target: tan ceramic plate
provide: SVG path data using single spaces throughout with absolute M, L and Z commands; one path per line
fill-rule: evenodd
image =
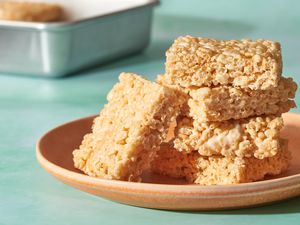
M 282 136 L 289 139 L 289 146 L 293 156 L 292 164 L 289 170 L 280 176 L 270 178 L 264 181 L 235 185 L 205 186 L 185 184 L 183 180 L 178 180 L 156 175 L 146 174 L 144 179 L 144 183 L 134 183 L 130 182 L 106 180 L 87 176 L 83 174 L 78 170 L 73 167 L 72 156 L 72 150 L 78 147 L 84 134 L 89 133 L 94 116 L 87 117 L 64 124 L 46 133 L 37 143 L 37 159 L 44 169 L 61 181 L 71 186 L 92 194 L 115 201 L 131 205 L 151 208 L 175 210 L 210 210 L 248 207 L 277 201 L 300 195 L 300 115 L 288 113 L 284 115 L 285 125 Z

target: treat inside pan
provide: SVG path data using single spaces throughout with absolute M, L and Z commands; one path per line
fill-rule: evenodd
M 157 0 L 78 0 L 74 1 L 64 0 L 28 0 L 24 1 L 16 0 L 0 0 L 0 3 L 7 2 L 15 2 L 38 3 L 43 3 L 56 4 L 62 7 L 63 12 L 60 21 L 68 22 L 72 22 L 84 20 L 116 13 L 121 11 L 125 11 L 134 8 L 144 6 L 150 4 L 157 3 Z

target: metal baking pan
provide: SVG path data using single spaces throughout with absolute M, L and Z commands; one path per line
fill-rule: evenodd
M 0 72 L 9 73 L 50 77 L 55 77 L 64 76 L 90 66 L 106 62 L 144 49 L 149 44 L 152 17 L 154 5 L 158 4 L 158 0 L 78 0 L 74 1 L 66 0 L 59 0 L 55 1 L 47 0 L 42 2 L 54 2 L 59 4 L 65 9 L 65 19 L 63 22 L 49 23 L 40 23 L 9 21 L 0 21 Z

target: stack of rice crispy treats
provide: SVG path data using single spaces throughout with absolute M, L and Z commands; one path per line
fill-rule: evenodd
M 291 156 L 288 150 L 288 141 L 279 137 L 283 125 L 281 114 L 295 107 L 294 99 L 297 86 L 293 79 L 282 77 L 282 61 L 280 44 L 269 40 L 236 40 L 224 41 L 186 36 L 176 39 L 166 53 L 166 70 L 164 75 L 159 75 L 156 82 L 152 82 L 132 73 L 121 73 L 119 81 L 108 94 L 108 102 L 95 120 L 91 132 L 85 136 L 79 148 L 73 151 L 74 166 L 88 175 L 106 179 L 134 181 L 142 181 L 142 173 L 150 169 L 152 172 L 176 178 L 185 178 L 188 182 L 204 185 L 233 184 L 262 180 L 268 175 L 277 175 L 287 170 Z

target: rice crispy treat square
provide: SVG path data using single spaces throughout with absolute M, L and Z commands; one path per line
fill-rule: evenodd
M 115 85 L 108 95 L 108 102 L 98 116 L 94 121 L 92 132 L 85 136 L 80 147 L 73 152 L 73 158 L 75 167 L 81 170 L 88 175 L 100 178 L 133 181 L 140 181 L 140 176 L 142 172 L 150 166 L 150 162 L 154 156 L 157 150 L 166 137 L 170 124 L 174 122 L 180 111 L 181 104 L 180 99 L 174 90 L 146 80 L 137 75 L 128 73 L 122 73 L 119 78 L 120 82 Z
M 203 156 L 208 156 L 219 155 L 229 157 L 244 157 L 248 158 L 252 157 L 260 159 L 275 156 L 280 150 L 279 137 L 280 139 L 280 132 L 284 124 L 281 116 L 263 116 L 261 117 L 254 117 L 237 120 L 232 120 L 213 122 L 206 122 L 200 123 L 188 117 L 178 118 L 178 122 L 174 132 L 175 134 L 173 140 L 170 141 L 178 151 L 187 152 L 198 151 L 199 154 Z
M 56 4 L 42 3 L 32 2 L 9 2 L 5 1 L 7 2 L 1 2 L 0 5 L 0 19 L 3 20 L 27 21 L 34 22 L 52 22 L 61 20 L 63 11 L 61 7 L 62 6 L 60 6 Z
M 246 118 L 251 116 L 270 115 L 274 115 L 284 113 L 295 107 L 296 105 L 293 99 L 295 97 L 295 93 L 297 89 L 297 85 L 292 78 L 285 78 L 281 77 L 279 84 L 276 88 L 265 90 L 255 90 L 236 88 L 229 86 L 205 87 L 190 90 L 189 95 L 190 97 L 188 101 L 189 111 L 189 116 L 200 122 L 209 121 L 222 121 L 232 119 L 237 119 Z
M 281 48 L 279 43 L 273 41 L 260 39 L 256 41 L 248 40 L 218 40 L 198 37 L 186 36 L 177 38 L 172 45 L 166 52 L 166 82 L 172 85 L 174 84 L 183 87 L 208 87 L 220 85 L 224 85 L 244 88 L 248 88 L 252 90 L 265 90 L 277 86 L 282 72 L 282 65 Z
M 213 156 L 209 157 L 202 156 L 196 151 L 189 153 L 180 152 L 175 150 L 170 146 L 166 145 L 162 145 L 160 150 L 158 151 L 157 156 L 151 164 L 152 172 L 159 174 L 166 175 L 175 178 L 184 178 L 189 182 L 204 185 L 219 185 L 244 183 L 262 180 L 269 175 L 277 175 L 287 170 L 288 168 L 291 157 L 288 147 L 287 140 L 281 139 L 280 144 L 281 150 L 275 156 L 262 159 L 257 159 L 253 157 L 249 158 Z

